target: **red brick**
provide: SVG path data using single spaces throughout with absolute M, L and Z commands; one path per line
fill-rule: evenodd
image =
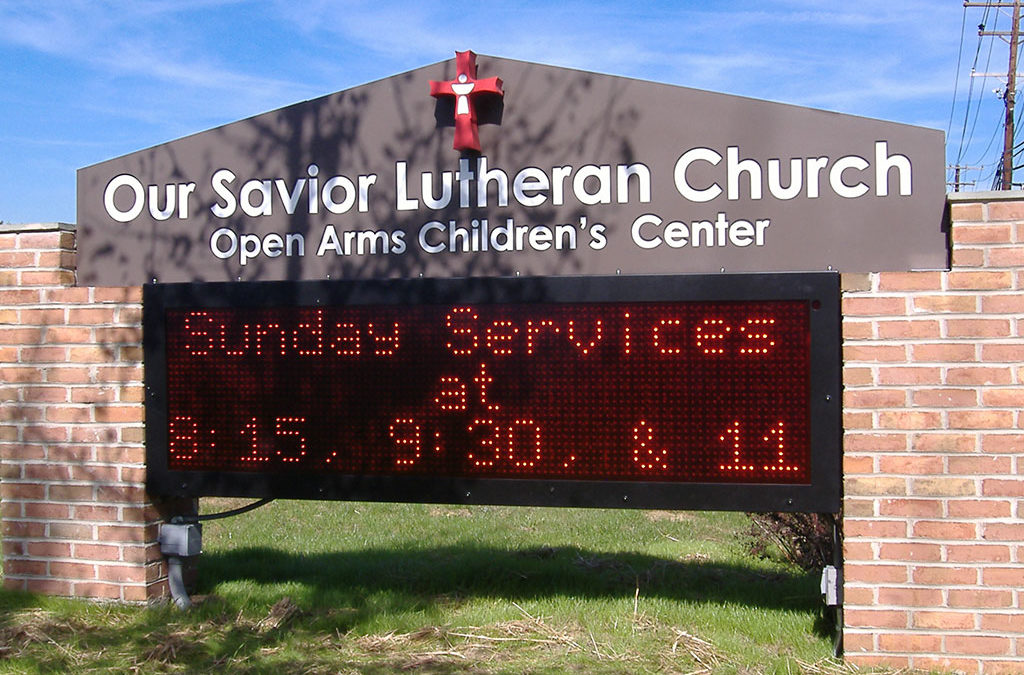
M 969 589 L 948 589 L 948 605 L 952 608 L 971 608 L 978 609 L 1011 607 L 1013 603 L 1013 592 L 1008 590 L 977 588 Z
M 63 309 L 48 308 L 44 309 L 32 309 L 26 308 L 20 310 L 20 322 L 25 325 L 46 326 L 63 324 L 65 320 L 65 313 Z
M 111 463 L 129 463 L 140 464 L 145 462 L 145 452 L 144 448 L 134 447 L 115 446 L 113 447 L 101 447 L 97 448 L 96 453 L 98 462 Z
M 891 539 L 896 538 L 903 539 L 907 537 L 907 523 L 903 521 L 882 520 L 874 519 L 867 520 L 855 519 L 846 519 L 844 523 L 844 535 L 852 538 Z
M 110 348 L 100 345 L 95 345 L 91 346 L 84 346 L 70 347 L 68 351 L 68 361 L 71 363 L 90 364 L 95 363 L 109 363 L 116 362 L 117 358 L 117 353 Z
M 906 565 L 855 564 L 848 561 L 844 568 L 845 582 L 851 584 L 868 584 L 872 585 L 893 584 L 902 584 L 908 582 L 908 571 Z
M 952 221 L 954 221 L 952 229 L 954 236 L 954 240 L 956 240 L 956 233 L 961 230 L 981 229 L 983 230 L 991 226 L 986 225 L 974 226 L 964 225 L 961 221 L 980 221 L 984 219 L 983 209 L 982 204 L 974 202 L 969 203 L 952 203 L 950 212 Z
M 847 447 L 843 455 L 842 461 L 843 471 L 844 475 L 865 474 L 870 474 L 874 473 L 874 456 L 862 456 L 852 455 Z
M 46 328 L 45 336 L 46 342 L 52 344 L 83 343 L 87 343 L 92 342 L 92 329 L 85 327 L 76 327 L 54 326 L 51 325 Z
M 21 272 L 21 285 L 28 286 L 62 286 L 73 285 L 75 281 L 75 272 L 68 270 L 36 270 L 34 271 L 26 270 Z
M 1024 408 L 1024 387 L 1010 389 L 988 389 L 982 391 L 982 401 L 984 405 L 994 407 L 1005 407 Z
M 982 483 L 982 495 L 992 497 L 1024 497 L 1024 480 L 1018 479 L 985 479 Z
M 1019 541 L 1024 540 L 1024 523 L 990 523 L 984 526 L 983 539 L 990 541 Z
M 946 373 L 944 384 L 956 386 L 973 385 L 1007 385 L 1013 383 L 1013 370 L 1008 367 L 960 367 L 956 368 L 949 368 Z
M 941 325 L 939 321 L 932 319 L 918 319 L 914 320 L 899 320 L 877 321 L 878 337 L 882 339 L 924 339 L 941 337 Z
M 889 407 L 904 407 L 907 402 L 907 392 L 902 389 L 881 389 L 859 390 L 852 389 L 844 391 L 844 407 L 849 408 L 866 408 L 873 409 Z
M 873 376 L 871 368 L 844 367 L 843 372 L 843 382 L 846 387 L 870 385 L 874 383 Z
M 46 346 L 48 347 L 23 347 L 20 351 L 20 358 L 22 362 L 36 362 L 38 363 L 51 362 L 63 363 L 66 359 L 66 349 L 61 347 Z
M 842 335 L 845 340 L 861 340 L 873 338 L 874 334 L 873 323 L 870 321 L 854 321 L 844 320 L 842 324 Z
M 89 581 L 90 582 L 76 582 L 74 585 L 74 595 L 77 597 L 83 597 L 96 599 L 117 600 L 121 600 L 121 585 L 116 583 L 105 583 Z
M 74 545 L 74 553 L 76 558 L 80 560 L 99 561 L 118 561 L 121 557 L 121 547 L 114 545 L 88 544 L 78 543 Z
M 982 569 L 982 583 L 986 586 L 1007 586 L 1017 588 L 1024 586 L 1024 568 L 1017 567 L 992 568 L 988 567 Z
M 884 272 L 879 275 L 879 281 L 878 290 L 882 292 L 889 291 L 941 291 L 943 279 L 945 273 L 937 271 L 927 271 L 925 272 Z
M 40 290 L 18 289 L 16 290 L 0 290 L 0 306 L 11 306 L 29 304 L 37 304 L 40 299 Z
M 948 289 L 953 290 L 1000 290 L 1013 288 L 1013 275 L 1008 271 L 953 271 L 948 273 L 947 277 Z
M 139 303 L 142 299 L 142 288 L 139 286 L 131 287 L 97 287 L 94 293 L 95 301 L 100 302 Z
M 984 267 L 985 263 L 985 250 L 980 248 L 969 248 L 957 247 L 952 252 L 951 260 L 953 268 L 973 268 Z
M 912 392 L 912 401 L 915 406 L 924 407 L 978 407 L 978 393 L 976 389 L 965 389 L 943 388 L 941 389 L 920 389 Z
M 912 494 L 920 496 L 953 497 L 962 496 L 960 497 L 977 496 L 977 488 L 975 480 L 970 478 L 961 478 L 939 477 L 925 478 L 911 478 Z
M 96 501 L 100 503 L 126 503 L 130 504 L 141 503 L 146 500 L 146 495 L 144 489 L 137 487 L 117 486 L 99 485 L 97 488 L 97 497 Z
M 842 302 L 842 313 L 846 316 L 903 316 L 907 314 L 907 303 L 904 297 L 886 297 L 870 296 L 866 297 L 846 296 Z
M 81 406 L 68 405 L 64 406 L 51 406 L 46 409 L 46 417 L 47 421 L 58 423 L 87 423 L 93 421 L 93 406 Z
M 971 567 L 918 567 L 914 568 L 912 575 L 913 584 L 946 586 L 955 585 L 976 585 L 978 581 L 978 569 Z
M 930 672 L 937 671 L 943 673 L 953 673 L 962 674 L 979 672 L 980 662 L 976 659 L 956 659 L 945 657 L 919 656 L 915 655 L 912 662 L 915 669 Z M 991 668 L 991 661 L 985 660 L 986 668 L 984 672 L 988 675 L 997 675 Z
M 1011 653 L 1011 642 L 1009 638 L 1003 637 L 975 635 L 950 635 L 946 637 L 945 651 L 955 654 L 988 655 L 1007 655 Z
M 114 316 L 114 312 L 113 308 L 105 307 L 73 307 L 68 310 L 68 316 L 67 323 L 70 325 L 79 325 L 92 326 L 102 324 L 109 324 L 113 322 Z
M 71 389 L 71 401 L 77 403 L 104 403 L 116 401 L 117 396 L 117 390 L 111 387 L 77 387 Z
M 843 350 L 843 358 L 846 363 L 857 362 L 907 362 L 907 352 L 905 346 L 872 344 L 870 345 L 847 345 Z
M 141 382 L 143 373 L 142 367 L 137 364 L 132 366 L 106 366 L 97 368 L 96 382 L 100 383 L 129 382 Z
M 53 519 L 66 520 L 70 518 L 70 507 L 65 504 L 57 504 L 42 502 L 30 502 L 24 504 L 24 517 L 31 519 Z
M 68 596 L 72 595 L 72 584 L 67 581 L 42 578 L 44 579 L 26 579 L 17 589 L 40 594 L 47 595 Z
M 44 369 L 36 367 L 2 367 L 0 370 L 0 382 L 17 383 L 43 382 Z
M 51 249 L 60 248 L 65 241 L 62 237 L 60 231 L 55 230 L 51 232 L 23 233 L 18 234 L 17 242 L 18 248 L 23 250 L 28 249 Z
M 954 518 L 1009 518 L 1012 514 L 1012 502 L 1003 500 L 983 499 L 970 499 L 966 500 L 949 500 L 948 505 L 949 517 Z
M 80 366 L 82 367 L 56 367 L 46 369 L 46 381 L 54 383 L 79 384 L 89 383 L 93 380 L 88 367 Z
M 947 319 L 946 324 L 946 335 L 951 338 L 985 338 L 1008 337 L 1012 336 L 1010 321 L 1006 319 L 994 318 L 972 318 L 970 319 Z
M 940 562 L 942 555 L 942 546 L 938 544 L 926 543 L 882 543 L 879 550 L 879 556 L 880 560 L 915 562 Z M 884 604 L 900 604 L 888 602 Z
M 104 422 L 123 423 L 140 422 L 144 422 L 144 409 L 142 405 L 125 405 L 121 406 L 113 405 L 99 405 L 94 407 L 97 422 Z
M 852 496 L 859 496 L 906 495 L 906 480 L 902 478 L 886 478 L 871 476 L 873 477 L 848 477 L 844 478 L 845 494 Z
M 975 524 L 950 521 L 919 521 L 913 525 L 913 537 L 922 539 L 943 540 L 974 540 L 977 536 L 977 529 Z
M 844 588 L 844 598 L 846 607 L 863 606 L 870 606 L 876 604 L 874 598 L 874 588 L 863 588 L 849 585 Z
M 1024 613 L 1016 612 L 1008 614 L 1003 614 L 983 613 L 980 615 L 981 621 L 981 630 L 993 632 L 1018 633 L 1024 633 Z
M 992 453 L 1011 453 L 1015 454 L 1020 453 L 1022 448 L 1024 448 L 1024 434 L 1009 434 L 994 433 L 981 435 L 981 448 L 983 452 Z
M 95 493 L 92 485 L 69 485 L 55 484 L 48 487 L 48 496 L 51 500 L 68 502 L 93 501 Z
M 96 579 L 96 565 L 89 563 L 67 562 L 59 562 L 55 561 L 49 563 L 49 575 L 53 577 L 75 579 Z
M 942 635 L 915 633 L 883 633 L 879 635 L 879 646 L 881 651 L 907 653 L 934 653 L 942 651 Z
M 847 649 L 844 655 L 844 660 L 858 668 L 878 668 L 901 669 L 909 668 L 910 664 L 909 656 L 869 654 L 858 654 L 846 636 L 844 636 L 844 645 Z M 861 643 L 871 640 L 870 636 L 857 636 L 858 640 L 856 647 L 860 648 Z M 873 648 L 866 650 L 874 652 Z
M 103 466 L 89 465 L 87 466 L 75 466 L 71 467 L 71 480 L 84 481 L 111 483 L 119 481 L 119 469 L 115 466 Z
M 1016 293 L 1009 295 L 987 295 L 982 297 L 982 314 L 1019 314 L 1024 313 L 1024 295 Z
M 911 366 L 903 367 L 880 367 L 878 373 L 878 385 L 936 385 L 942 383 L 942 369 L 938 367 Z M 1008 368 L 1006 373 L 1009 382 L 1009 373 Z
M 142 542 L 146 540 L 146 533 L 148 528 L 140 526 L 105 526 L 101 525 L 97 527 L 99 532 L 98 536 L 99 540 L 104 541 L 121 543 Z
M 976 348 L 974 344 L 953 343 L 947 342 L 935 344 L 916 344 L 911 347 L 912 361 L 917 363 L 934 362 L 944 363 L 953 362 L 972 362 L 977 360 Z
M 907 450 L 907 435 L 899 433 L 889 434 L 865 433 L 846 433 L 844 440 L 844 452 L 898 452 Z
M 0 328 L 0 344 L 11 345 L 24 345 L 37 344 L 41 341 L 42 328 L 32 327 L 30 328 Z
M 908 628 L 908 612 L 896 610 L 877 610 L 849 609 L 844 612 L 844 619 L 847 626 L 859 628 Z
M 942 458 L 937 456 L 905 455 L 897 455 L 893 456 L 883 456 L 879 458 L 879 472 L 883 474 L 914 475 L 923 475 L 942 474 L 944 468 Z
M 83 540 L 93 540 L 93 527 L 90 525 L 85 525 L 76 523 L 56 522 L 52 522 L 48 525 L 49 537 L 56 539 Z
M 115 428 L 105 427 L 76 426 L 72 428 L 71 441 L 78 443 L 111 442 L 117 441 L 117 432 Z
M 1020 220 L 1024 218 L 1024 204 L 1012 199 L 1011 201 L 994 201 L 987 204 L 988 216 L 988 221 Z
M 147 571 L 145 567 L 131 565 L 98 565 L 98 578 L 102 580 L 123 583 L 143 583 L 147 581 Z
M 1024 247 L 1003 247 L 999 248 L 991 248 L 988 252 L 988 266 L 992 268 L 1007 267 L 1024 267 Z
M 933 296 L 915 296 L 912 301 L 914 312 L 923 313 L 948 313 L 967 314 L 977 312 L 978 296 L 970 295 L 952 295 L 944 294 Z
M 63 542 L 42 541 L 44 542 L 26 542 L 25 547 L 28 555 L 37 558 L 66 558 L 71 557 L 72 544 Z
M 987 474 L 1012 474 L 1012 458 L 1004 456 L 982 456 L 972 455 L 968 456 L 950 457 L 948 461 L 948 473 L 952 475 Z
M 928 517 L 941 517 L 943 513 L 943 501 L 936 499 L 884 499 L 879 501 L 879 513 L 883 516 L 900 516 L 909 518 Z
M 949 427 L 955 429 L 1012 429 L 1014 425 L 1014 412 L 1009 410 L 952 410 L 948 412 Z
M 869 498 L 862 498 L 844 497 L 842 509 L 845 518 L 870 518 L 874 516 L 874 500 Z
M 978 543 L 959 544 L 951 544 L 946 546 L 947 556 L 947 561 L 953 563 L 1010 562 L 1010 550 L 1008 546 L 978 544 Z
M 46 289 L 43 294 L 46 302 L 54 304 L 83 304 L 89 302 L 90 288 L 85 287 Z
M 916 628 L 948 630 L 972 630 L 975 626 L 977 616 L 973 613 L 944 611 L 914 611 L 912 615 L 912 625 Z
M 79 521 L 94 521 L 111 522 L 118 519 L 118 507 L 114 506 L 99 506 L 91 504 L 78 504 L 74 506 L 74 518 Z
M 969 453 L 977 451 L 978 441 L 976 434 L 954 433 L 921 433 L 913 436 L 911 440 L 911 449 L 918 452 L 959 453 Z
M 40 460 L 46 458 L 46 449 L 44 445 L 15 443 L 0 445 L 0 458 L 7 460 L 21 461 L 28 460 Z
M 882 429 L 905 429 L 909 430 L 920 429 L 934 429 L 942 427 L 942 413 L 906 410 L 893 412 L 883 411 L 878 415 L 878 427 Z M 992 428 L 990 424 L 983 428 Z
M 56 442 L 64 442 L 68 440 L 68 430 L 66 426 L 49 426 L 34 425 L 23 428 L 23 438 L 27 441 Z
M 30 560 L 14 559 L 5 561 L 5 574 L 13 576 L 45 576 L 47 572 L 46 568 L 47 562 L 38 560 Z
M 1024 361 L 1024 345 L 1020 344 L 990 344 L 982 344 L 982 360 L 985 362 L 1008 362 L 1019 363 Z

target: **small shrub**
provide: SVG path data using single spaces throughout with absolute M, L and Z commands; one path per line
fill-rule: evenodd
M 834 554 L 833 516 L 829 514 L 799 513 L 750 513 L 751 525 L 747 550 L 759 558 L 769 558 L 780 555 L 787 561 L 806 571 L 820 571 L 827 565 L 833 564 Z

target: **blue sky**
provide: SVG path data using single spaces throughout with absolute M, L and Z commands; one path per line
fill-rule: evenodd
M 984 9 L 964 9 L 960 0 L 817 0 L 586 2 L 581 0 L 504 2 L 498 3 L 428 0 L 400 3 L 382 1 L 108 0 L 2 0 L 0 16 L 0 220 L 7 222 L 75 221 L 75 169 L 239 119 L 453 57 L 455 49 L 639 78 L 948 130 L 947 154 L 952 162 L 987 168 L 966 175 L 987 190 L 1002 134 L 988 146 L 1002 121 L 1001 80 L 967 77 L 977 53 L 979 72 L 1007 70 L 1007 47 L 996 39 L 976 36 Z M 1008 28 L 1008 18 L 992 11 L 986 20 L 989 29 Z

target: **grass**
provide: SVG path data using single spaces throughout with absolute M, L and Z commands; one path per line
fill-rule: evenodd
M 245 515 L 206 523 L 193 609 L 184 613 L 167 604 L 144 607 L 92 603 L 7 592 L 0 592 L 0 673 L 113 672 L 206 672 L 215 668 L 234 673 L 573 673 L 841 673 L 853 670 L 832 660 L 830 627 L 822 616 L 817 577 L 779 563 L 749 558 L 740 535 L 749 525 L 742 514 L 278 501 Z M 204 512 L 223 510 L 243 502 L 203 499 Z

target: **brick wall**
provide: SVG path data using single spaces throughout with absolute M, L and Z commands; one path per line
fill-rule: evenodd
M 845 567 L 846 658 L 856 663 L 978 672 L 1024 672 L 1024 413 L 1024 198 L 1019 194 L 973 193 L 971 202 L 952 197 L 952 268 L 949 272 L 887 273 L 847 277 L 844 281 Z
M 1024 332 L 1024 198 L 1017 194 L 973 193 L 971 202 L 952 198 L 952 270 L 844 276 L 845 572 L 845 642 L 847 658 L 856 663 L 983 673 L 1024 672 Z M 69 227 L 56 225 L 0 229 L 0 489 L 5 586 L 55 594 L 140 601 L 166 594 L 165 569 L 154 538 L 161 513 L 144 495 L 143 400 L 140 336 L 140 289 L 74 287 L 74 233 Z
M 140 288 L 75 288 L 75 235 L 72 227 L 61 225 L 0 226 L 0 505 L 3 527 L 4 587 L 59 595 L 141 601 L 165 594 L 165 570 L 155 538 L 160 515 L 144 493 L 143 403 Z

